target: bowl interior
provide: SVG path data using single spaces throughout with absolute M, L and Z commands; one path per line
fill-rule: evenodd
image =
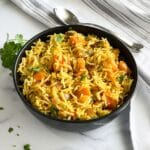
M 16 89 L 22 100 L 28 108 L 36 113 L 41 116 L 46 118 L 63 122 L 81 123 L 85 123 L 90 122 L 103 120 L 107 118 L 107 119 L 117 115 L 123 110 L 126 108 L 133 93 L 136 86 L 137 80 L 137 68 L 136 64 L 132 55 L 129 51 L 127 47 L 118 39 L 113 35 L 104 31 L 100 30 L 96 28 L 83 25 L 69 25 L 67 26 L 61 26 L 59 27 L 51 28 L 36 35 L 26 43 L 19 53 L 16 59 L 13 71 L 14 84 L 15 84 Z M 102 37 L 107 38 L 111 45 L 115 48 L 119 48 L 120 52 L 120 57 L 123 58 L 128 65 L 129 67 L 132 71 L 132 77 L 134 80 L 130 90 L 127 97 L 125 97 L 125 100 L 123 104 L 118 108 L 108 115 L 104 117 L 96 119 L 84 121 L 69 121 L 65 120 L 55 119 L 49 116 L 44 115 L 32 107 L 31 105 L 26 99 L 22 93 L 21 89 L 17 86 L 21 84 L 19 80 L 20 76 L 18 72 L 17 71 L 18 66 L 21 62 L 23 56 L 24 58 L 25 54 L 25 50 L 29 50 L 35 41 L 40 38 L 42 41 L 46 41 L 48 39 L 47 36 L 55 33 L 64 33 L 70 29 L 76 30 L 76 31 L 85 34 L 83 35 L 93 34 L 99 36 L 97 37 Z

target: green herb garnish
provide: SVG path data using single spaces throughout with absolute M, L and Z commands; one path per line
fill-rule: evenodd
M 9 69 L 12 70 L 15 58 L 18 53 L 18 51 L 22 48 L 26 41 L 24 40 L 22 35 L 21 34 L 17 34 L 15 37 L 15 39 L 13 39 L 9 40 L 9 38 L 7 34 L 7 39 L 3 46 L 4 47 L 0 49 L 0 54 L 2 62 L 2 64 L 4 67 Z
M 52 105 L 50 108 L 50 115 L 55 118 L 56 118 L 59 110 L 55 107 L 57 106 Z
M 0 107 L 0 110 L 4 110 L 4 108 L 2 107 Z
M 9 133 L 13 132 L 14 129 L 11 127 L 9 127 L 8 131 Z
M 39 72 L 41 68 L 38 66 L 37 67 L 33 67 L 31 70 L 35 72 Z
M 30 148 L 30 144 L 25 144 L 24 146 L 24 150 L 32 150 Z
M 119 83 L 122 83 L 125 77 L 125 75 L 120 75 L 118 79 Z
M 22 45 L 23 46 L 26 42 L 26 40 L 24 39 L 22 34 L 18 34 L 16 35 L 14 40 L 11 41 L 15 41 L 13 42 L 18 43 Z
M 56 39 L 55 37 L 56 42 L 61 43 L 64 39 L 64 35 L 62 34 L 56 34 Z
M 80 79 L 81 81 L 86 79 L 87 77 L 87 75 L 86 74 L 82 74 Z

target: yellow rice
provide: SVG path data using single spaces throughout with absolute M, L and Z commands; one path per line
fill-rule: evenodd
M 47 41 L 42 41 L 39 39 L 34 43 L 30 50 L 26 50 L 26 56 L 22 58 L 22 61 L 19 66 L 18 71 L 20 74 L 20 80 L 23 82 L 22 87 L 22 91 L 25 96 L 29 102 L 33 105 L 33 107 L 45 115 L 49 115 L 55 118 L 66 120 L 88 120 L 102 117 L 110 113 L 122 104 L 129 91 L 133 81 L 131 77 L 131 72 L 127 65 L 124 61 L 119 59 L 119 49 L 112 47 L 106 38 L 100 38 L 94 35 L 84 35 L 75 31 L 71 30 L 63 34 L 62 33 L 58 34 L 49 35 Z

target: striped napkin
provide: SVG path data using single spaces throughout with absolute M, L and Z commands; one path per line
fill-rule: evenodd
M 150 24 L 150 1 L 146 0 L 123 0 L 125 1 L 117 0 L 75 0 L 77 1 L 62 0 L 64 1 L 58 0 L 53 1 L 49 0 L 10 0 L 13 2 L 24 11 L 47 26 L 48 27 L 52 27 L 60 25 L 60 23 L 54 15 L 53 12 L 53 8 L 56 8 L 60 6 L 64 7 L 70 10 L 78 17 L 81 22 L 87 23 L 92 23 L 100 25 L 114 32 L 121 38 L 123 37 L 125 39 L 129 42 L 141 42 L 144 46 L 140 53 L 135 53 L 131 51 L 137 63 L 140 76 L 140 80 L 137 88 L 136 95 L 133 99 L 131 103 L 130 120 L 131 128 L 131 132 L 133 143 L 135 149 L 140 150 L 150 149 L 150 140 L 142 140 L 142 144 L 139 139 L 145 136 L 150 139 L 150 134 L 143 130 L 145 125 L 148 132 L 150 129 L 150 122 L 149 118 L 150 114 L 148 106 L 150 106 L 148 97 L 150 96 L 150 87 L 147 85 L 150 85 Z M 142 130 L 138 130 L 138 126 L 139 122 Z M 142 115 L 144 115 L 144 120 L 142 120 Z M 145 82 L 144 84 L 143 79 Z

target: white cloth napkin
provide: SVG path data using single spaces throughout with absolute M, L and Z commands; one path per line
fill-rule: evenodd
M 131 134 L 133 145 L 135 150 L 149 150 L 150 148 L 150 110 L 150 98 L 149 100 L 150 94 L 150 87 L 146 85 L 144 84 L 142 79 L 140 77 L 137 87 L 137 89 L 132 100 L 131 99 L 130 112 L 130 126 Z M 145 85 L 141 88 L 140 84 Z
M 62 0 L 64 1 L 58 0 L 53 1 L 49 0 L 10 0 L 13 2 L 19 7 L 27 13 L 35 18 L 44 24 L 49 27 L 53 27 L 60 24 L 53 14 L 53 8 L 61 6 L 67 8 L 73 12 L 77 16 L 81 22 L 90 23 L 94 23 L 103 26 L 108 29 L 116 33 L 120 37 L 125 39 L 129 42 L 141 42 L 144 46 L 140 53 L 132 53 L 137 63 L 140 76 L 146 81 L 146 83 L 150 85 L 150 43 L 149 45 L 150 39 L 150 28 L 149 24 L 150 20 L 150 1 L 134 0 L 136 1 L 124 0 L 125 1 L 117 0 L 119 1 L 113 0 L 107 0 L 103 1 L 99 0 L 75 0 L 77 1 Z M 130 122 L 131 126 L 131 133 L 133 141 L 134 148 L 138 150 L 145 150 L 150 149 L 150 133 L 147 131 L 150 131 L 150 114 L 148 111 L 150 106 L 149 103 L 148 98 L 150 94 L 148 96 L 148 89 L 144 89 L 144 86 L 141 90 L 138 84 L 137 90 L 135 94 L 136 94 L 131 102 Z M 142 83 L 146 86 L 140 78 L 139 84 Z M 144 123 L 142 121 L 144 116 Z

